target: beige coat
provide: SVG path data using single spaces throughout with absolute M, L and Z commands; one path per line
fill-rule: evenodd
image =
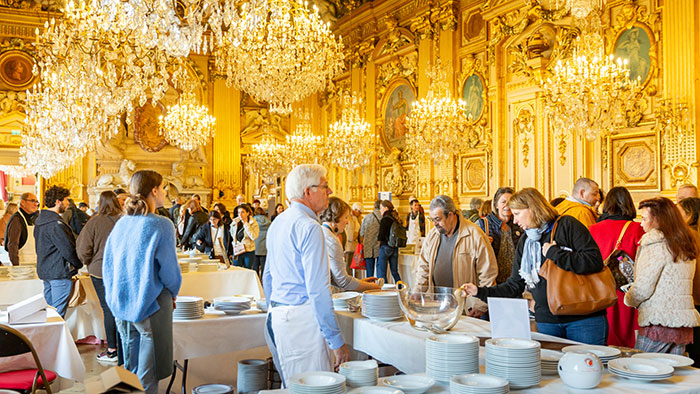
M 700 325 L 700 314 L 695 310 L 692 295 L 692 288 L 695 269 L 695 260 L 674 262 L 662 233 L 657 229 L 653 229 L 642 237 L 637 252 L 635 266 L 635 281 L 625 296 L 625 304 L 631 307 L 637 307 L 639 312 L 639 326 L 660 325 L 666 327 L 692 327 Z
M 460 222 L 458 238 L 455 244 L 455 249 L 453 253 L 453 287 L 458 287 L 467 283 L 473 283 L 479 286 L 493 286 L 498 273 L 497 263 L 495 255 L 485 234 L 477 225 L 463 218 L 462 213 L 457 213 Z M 428 233 L 421 249 L 421 253 L 414 268 L 416 282 L 416 286 L 432 286 L 433 269 L 441 237 L 437 230 L 434 226 Z M 476 299 L 475 306 L 478 310 L 487 311 L 486 303 Z

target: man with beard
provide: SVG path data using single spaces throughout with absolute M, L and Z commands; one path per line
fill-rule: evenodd
M 71 294 L 72 284 L 71 279 L 78 271 L 82 264 L 76 253 L 76 241 L 72 230 L 60 215 L 65 212 L 69 205 L 68 198 L 70 194 L 69 190 L 58 186 L 53 186 L 46 191 L 44 197 L 44 208 L 40 213 L 35 223 L 34 234 L 36 242 L 37 264 L 37 273 L 44 285 L 44 296 L 48 304 L 56 308 L 57 312 L 64 318 Z
M 498 273 L 497 262 L 489 241 L 484 232 L 475 224 L 465 219 L 457 208 L 454 202 L 450 197 L 443 195 L 438 195 L 431 202 L 429 209 L 429 215 L 435 227 L 428 232 L 423 244 L 415 270 L 416 286 L 437 286 L 458 288 L 466 283 L 480 283 L 479 286 L 493 286 Z M 478 299 L 469 312 L 470 316 L 479 317 L 487 311 L 487 305 Z

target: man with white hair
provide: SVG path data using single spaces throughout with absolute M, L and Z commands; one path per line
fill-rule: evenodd
M 285 189 L 287 198 L 291 201 L 289 208 L 279 215 L 269 228 L 266 242 L 268 256 L 263 275 L 263 288 L 269 305 L 268 328 L 273 345 L 270 350 L 277 352 L 283 382 L 296 374 L 313 371 L 333 371 L 330 348 L 333 353 L 336 366 L 349 360 L 349 351 L 342 338 L 334 313 L 330 290 L 329 264 L 322 228 L 317 215 L 328 207 L 331 190 L 326 177 L 327 171 L 325 167 L 315 164 L 303 164 L 294 168 L 287 176 Z
M 678 189 L 676 197 L 676 204 L 677 204 L 683 199 L 693 197 L 698 197 L 698 190 L 696 186 L 691 184 L 685 184 L 681 186 Z
M 348 273 L 352 273 L 350 266 L 352 261 L 355 249 L 357 248 L 360 231 L 361 217 L 360 219 L 363 207 L 359 202 L 355 202 L 352 206 L 348 223 L 345 228 L 346 241 L 345 248 L 345 253 L 346 269 Z
M 572 190 L 572 194 L 559 204 L 555 208 L 560 215 L 566 215 L 574 217 L 588 228 L 592 225 L 596 223 L 598 216 L 594 208 L 596 204 L 600 199 L 599 187 L 597 183 L 591 179 L 582 177 L 577 180 Z

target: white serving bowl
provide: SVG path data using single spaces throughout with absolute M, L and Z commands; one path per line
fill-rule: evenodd
M 590 389 L 598 386 L 602 378 L 604 372 L 602 362 L 595 354 L 587 352 L 572 351 L 564 354 L 558 364 L 558 373 L 564 383 L 568 386 L 579 389 Z

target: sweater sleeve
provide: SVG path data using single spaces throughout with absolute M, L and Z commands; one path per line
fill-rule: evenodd
M 328 253 L 330 270 L 331 274 L 331 279 L 334 285 L 346 291 L 357 289 L 360 283 L 358 280 L 349 275 L 346 271 L 343 249 L 338 239 L 335 235 L 324 230 L 324 234 L 326 246 Z
M 668 253 L 667 247 L 665 242 L 656 242 L 654 243 L 640 246 L 638 250 L 637 260 L 635 264 L 634 282 L 625 296 L 624 301 L 627 306 L 633 307 L 637 307 L 653 295 L 658 281 L 660 277 L 668 257 L 663 256 Z
M 570 216 L 562 216 L 559 222 L 557 230 L 555 234 L 555 240 L 557 244 L 549 248 L 547 252 L 546 258 L 551 259 L 556 265 L 565 270 L 579 274 L 599 273 L 603 268 L 603 260 L 598 246 L 588 230 L 581 222 Z
M 520 298 L 525 289 L 525 282 L 521 277 L 519 273 L 524 242 L 522 240 L 516 248 L 511 276 L 504 282 L 496 286 L 488 287 L 479 287 L 476 297 L 485 302 L 487 302 L 487 297 L 510 298 Z
M 393 224 L 393 219 L 387 216 L 381 218 L 379 231 L 378 236 L 378 241 L 382 244 L 387 244 L 389 240 L 390 233 L 392 224 Z
M 76 247 L 75 238 L 72 231 L 69 226 L 64 223 L 60 223 L 59 225 L 52 227 L 53 231 L 52 241 L 61 255 L 63 259 L 76 269 L 80 269 L 83 265 L 76 252 Z
M 83 264 L 88 265 L 92 262 L 94 247 L 94 241 L 95 231 L 94 227 L 95 221 L 93 220 L 88 222 L 83 229 L 79 235 L 76 241 L 76 251 L 80 260 L 81 260 Z
M 257 221 L 251 218 L 251 219 L 248 223 L 244 223 L 243 226 L 244 232 L 247 237 L 254 241 L 258 236 L 259 234 L 259 225 L 258 227 Z
M 177 296 L 181 286 L 182 278 L 179 266 L 177 262 L 176 247 L 174 240 L 174 229 L 169 223 L 160 225 L 161 233 L 159 237 L 158 249 L 155 254 L 158 264 L 159 269 L 158 276 L 165 288 L 168 289 L 173 297 Z M 162 218 L 164 223 L 167 218 Z

